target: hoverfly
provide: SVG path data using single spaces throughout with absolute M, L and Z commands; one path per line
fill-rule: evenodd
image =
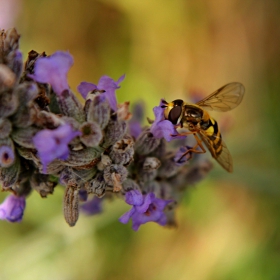
M 223 140 L 217 123 L 209 114 L 206 110 L 211 110 L 225 112 L 233 109 L 240 104 L 243 98 L 245 90 L 244 86 L 240 83 L 234 82 L 225 85 L 195 104 L 190 104 L 178 99 L 169 103 L 164 100 L 163 99 L 161 108 L 165 108 L 164 113 L 165 118 L 177 127 L 186 128 L 190 131 L 188 132 L 184 132 L 178 135 L 184 135 L 193 134 L 197 142 L 195 146 L 187 150 L 185 154 L 182 155 L 181 159 L 188 154 L 195 153 L 205 153 L 206 151 L 202 143 L 203 142 L 210 152 L 212 156 L 223 168 L 229 172 L 233 172 L 233 167 L 232 158 L 228 149 Z

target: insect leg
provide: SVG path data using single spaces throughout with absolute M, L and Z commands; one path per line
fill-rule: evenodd
M 170 136 L 174 137 L 183 136 L 191 135 L 195 135 L 196 131 L 192 132 L 185 132 L 177 134 L 171 134 Z
M 179 161 L 181 161 L 181 159 L 189 154 L 190 156 L 189 160 L 190 159 L 192 158 L 192 153 L 194 153 L 201 154 L 206 152 L 206 151 L 202 143 L 202 142 L 196 134 L 195 132 L 191 132 L 187 134 L 193 134 L 197 142 L 195 146 L 194 147 L 189 149 L 180 157 Z M 201 150 L 196 149 L 199 147 Z

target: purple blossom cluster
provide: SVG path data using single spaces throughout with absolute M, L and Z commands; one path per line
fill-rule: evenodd
M 68 85 L 67 74 L 74 62 L 72 56 L 67 52 L 60 51 L 48 56 L 43 52 L 30 51 L 24 65 L 19 47 L 19 35 L 15 29 L 0 30 L 0 182 L 3 190 L 11 193 L 0 206 L 0 219 L 15 222 L 21 221 L 24 213 L 26 199 L 32 191 L 38 192 L 42 198 L 52 194 L 56 186 L 64 188 L 63 210 L 66 222 L 71 226 L 75 225 L 82 210 L 87 216 L 103 212 L 103 203 L 108 198 L 117 197 L 124 200 L 132 208 L 119 219 L 123 224 L 132 219 L 132 227 L 135 231 L 144 223 L 155 222 L 163 226 L 176 224 L 174 211 L 187 188 L 205 177 L 211 168 L 210 162 L 197 157 L 191 161 L 186 157 L 181 158 L 188 147 L 171 122 L 165 119 L 161 104 L 154 108 L 155 119 L 150 127 L 142 127 L 141 123 L 144 116 L 142 105 L 136 104 L 131 114 L 128 102 L 117 104 L 116 91 L 125 78 L 124 74 L 117 81 L 107 76 L 102 76 L 97 84 L 83 81 L 77 87 L 78 91 L 85 100 L 82 104 Z M 178 138 L 177 142 L 166 143 Z

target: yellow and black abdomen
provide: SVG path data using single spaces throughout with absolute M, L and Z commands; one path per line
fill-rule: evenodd
M 213 118 L 209 117 L 210 118 L 206 121 L 201 121 L 201 134 L 204 134 L 204 137 L 201 139 L 205 142 L 209 149 L 212 154 L 212 156 L 216 158 L 221 154 L 222 150 L 222 137 L 217 123 Z M 206 136 L 207 137 L 207 141 L 206 143 L 206 139 L 203 138 Z

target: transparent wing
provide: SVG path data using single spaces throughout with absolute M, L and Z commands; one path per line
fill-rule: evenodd
M 202 107 L 207 110 L 212 110 L 225 112 L 230 110 L 234 108 L 239 105 L 243 98 L 245 90 L 244 86 L 240 83 L 236 82 L 234 82 L 225 85 L 214 92 L 202 100 L 196 103 L 196 105 L 198 105 Z
M 213 142 L 209 137 L 203 130 L 199 130 L 199 135 L 201 139 L 205 144 L 211 153 L 212 157 L 216 159 L 219 164 L 226 170 L 231 173 L 233 170 L 233 164 L 231 155 L 225 143 L 222 141 L 220 145 L 222 146 L 222 150 L 218 153 L 217 153 Z M 216 136 L 216 139 L 220 137 Z

